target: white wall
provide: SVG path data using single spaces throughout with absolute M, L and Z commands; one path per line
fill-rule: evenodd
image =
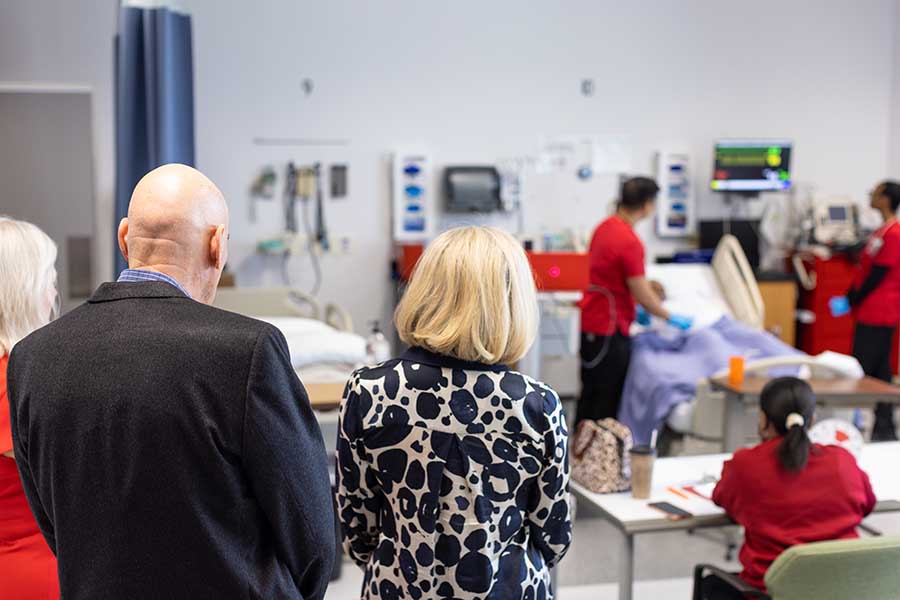
M 893 18 L 894 26 L 894 63 L 892 73 L 892 85 L 891 108 L 892 124 L 890 136 L 888 175 L 896 179 L 900 179 L 900 0 L 895 0 Z
M 795 139 L 795 177 L 826 191 L 861 196 L 887 169 L 893 63 L 894 2 L 890 0 L 859 2 L 762 0 L 747 4 L 695 1 L 522 3 L 517 1 L 432 3 L 331 1 L 320 3 L 270 0 L 251 12 L 217 0 L 194 1 L 198 83 L 198 160 L 228 195 L 237 221 L 247 214 L 246 191 L 255 171 L 266 162 L 346 160 L 350 166 L 350 199 L 329 203 L 330 226 L 335 236 L 352 236 L 351 255 L 325 258 L 328 271 L 323 296 L 348 304 L 358 322 L 387 310 L 387 263 L 390 250 L 387 157 L 392 148 L 409 141 L 426 143 L 438 163 L 479 162 L 536 151 L 541 136 L 572 133 L 626 133 L 632 137 L 639 170 L 649 170 L 652 148 L 669 140 L 687 144 L 696 156 L 697 185 L 703 185 L 710 170 L 711 143 L 718 136 L 785 136 Z M 250 143 L 254 137 L 349 138 L 347 148 L 261 148 Z M 234 229 L 236 257 L 248 251 L 256 239 L 277 232 L 278 215 L 273 205 L 270 219 L 256 226 Z M 262 275 L 255 257 L 239 271 L 241 281 L 276 281 L 277 274 Z M 578 92 L 583 77 L 596 78 L 596 96 L 587 99 Z M 568 198 L 530 199 L 565 213 Z M 316 81 L 313 94 L 305 98 L 300 83 L 305 76 Z M 305 283 L 309 270 L 298 257 L 294 276 Z M 702 194 L 701 203 L 717 203 L 710 194 Z
M 653 149 L 666 141 L 686 144 L 696 155 L 697 186 L 703 187 L 710 169 L 712 139 L 721 136 L 783 136 L 795 139 L 795 177 L 824 191 L 862 196 L 874 181 L 888 174 L 893 107 L 900 113 L 895 81 L 896 0 L 763 0 L 738 4 L 704 0 L 631 2 L 575 0 L 557 3 L 458 0 L 452 3 L 265 0 L 253 3 L 219 0 L 191 0 L 195 31 L 198 163 L 223 189 L 233 209 L 233 257 L 241 284 L 277 283 L 277 268 L 252 253 L 256 240 L 278 233 L 280 201 L 259 205 L 259 223 L 249 224 L 248 186 L 259 168 L 268 163 L 343 161 L 350 165 L 350 197 L 327 203 L 332 238 L 351 238 L 349 254 L 329 256 L 322 297 L 349 306 L 360 327 L 367 318 L 387 316 L 391 302 L 387 268 L 390 252 L 387 156 L 395 146 L 415 141 L 429 146 L 438 164 L 491 162 L 499 158 L 536 153 L 542 136 L 576 133 L 631 135 L 637 168 L 648 172 Z M 111 39 L 115 15 L 110 0 L 79 2 L 77 10 L 64 0 L 4 0 L 0 20 L 0 80 L 74 80 L 95 84 L 97 166 L 102 218 L 108 216 L 112 187 Z M 599 210 L 610 199 L 566 192 L 552 198 L 530 198 L 532 219 L 576 213 L 581 227 L 595 200 Z M 264 147 L 252 144 L 255 137 L 349 138 L 347 147 Z M 300 287 L 310 284 L 310 270 L 304 257 L 296 257 L 291 272 Z M 578 86 L 586 76 L 596 79 L 596 95 L 585 99 Z M 717 200 L 704 192 L 700 199 L 705 211 L 716 211 Z M 300 87 L 305 76 L 315 80 L 315 91 L 307 98 Z M 651 250 L 668 250 L 645 231 Z

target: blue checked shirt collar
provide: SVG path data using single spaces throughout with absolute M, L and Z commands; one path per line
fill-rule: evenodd
M 176 288 L 189 298 L 192 296 L 173 278 L 163 273 L 139 269 L 126 269 L 121 272 L 116 282 L 150 282 L 155 281 L 168 283 Z

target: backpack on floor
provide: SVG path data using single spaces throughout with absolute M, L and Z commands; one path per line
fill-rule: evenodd
M 572 443 L 571 462 L 571 478 L 594 493 L 612 493 L 630 490 L 630 451 L 633 445 L 632 434 L 628 427 L 611 418 L 595 421 L 585 420 L 578 424 Z

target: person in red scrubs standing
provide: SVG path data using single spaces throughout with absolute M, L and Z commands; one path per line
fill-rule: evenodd
M 0 217 L 0 597 L 18 600 L 57 600 L 60 596 L 56 561 L 31 512 L 22 486 L 13 452 L 7 391 L 7 369 L 8 355 L 13 345 L 33 331 L 50 321 L 57 299 L 55 263 L 57 253 L 55 244 L 41 231 L 31 224 Z
M 884 223 L 870 238 L 860 258 L 857 280 L 847 296 L 848 305 L 852 308 L 856 322 L 853 345 L 853 354 L 860 362 L 866 374 L 887 382 L 892 382 L 893 371 L 890 362 L 894 333 L 900 322 L 900 225 L 897 220 L 897 211 L 900 206 L 900 183 L 887 181 L 878 185 L 871 193 L 871 206 L 881 212 Z M 872 441 L 888 441 L 897 440 L 893 404 L 879 403 L 875 410 L 875 421 L 871 437 Z
M 813 444 L 806 433 L 814 421 L 815 397 L 808 383 L 792 376 L 771 380 L 761 392 L 759 430 L 762 443 L 752 448 L 739 450 L 724 465 L 720 480 L 713 493 L 713 501 L 745 528 L 745 540 L 739 556 L 744 570 L 739 577 L 757 589 L 765 589 L 764 576 L 773 561 L 784 551 L 794 545 L 820 541 L 857 538 L 856 528 L 875 506 L 876 500 L 867 475 L 859 468 L 853 456 L 841 447 Z M 711 574 L 703 582 L 703 597 L 707 600 L 743 599 L 716 576 Z
M 589 251 L 589 285 L 581 302 L 581 345 L 580 349 L 582 392 L 576 408 L 576 422 L 617 417 L 631 354 L 630 328 L 638 313 L 637 303 L 646 311 L 683 330 L 689 329 L 692 323 L 690 318 L 669 313 L 645 276 L 644 264 L 645 258 L 644 246 L 634 230 L 636 224 L 652 215 L 659 188 L 654 180 L 636 176 L 623 183 L 616 213 L 602 222 L 593 233 Z

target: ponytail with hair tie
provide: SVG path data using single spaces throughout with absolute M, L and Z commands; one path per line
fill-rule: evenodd
M 797 426 L 802 428 L 805 424 L 805 420 L 803 416 L 797 413 L 790 413 L 787 417 L 785 421 L 785 429 L 789 431 L 793 427 Z
M 791 472 L 801 471 L 807 464 L 812 445 L 807 433 L 807 426 L 813 419 L 815 408 L 815 397 L 808 383 L 795 377 L 783 377 L 774 379 L 767 384 L 760 395 L 761 408 L 767 419 L 773 426 L 782 439 L 777 451 L 779 460 L 783 468 Z

